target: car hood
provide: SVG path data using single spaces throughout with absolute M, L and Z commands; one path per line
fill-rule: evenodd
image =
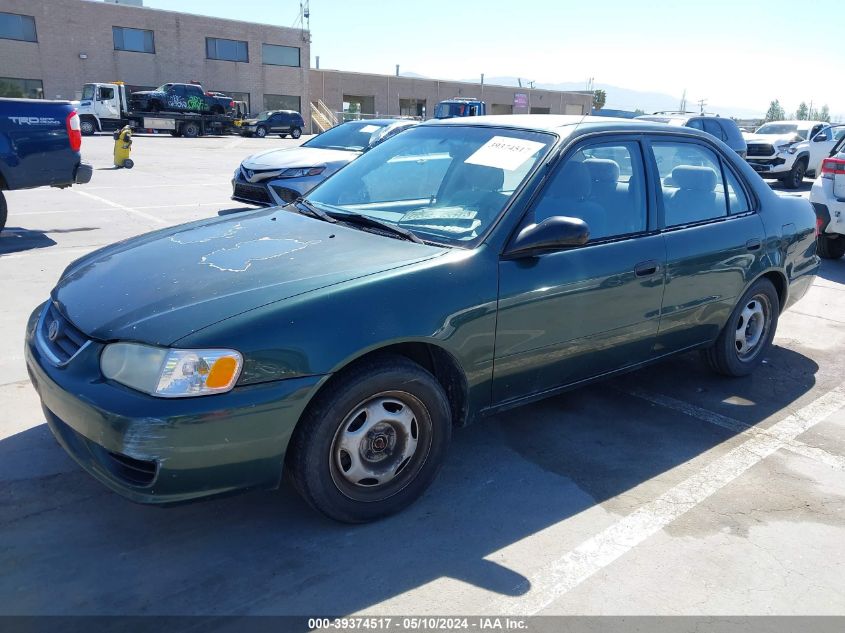
M 166 345 L 202 328 L 251 309 L 361 277 L 419 262 L 446 253 L 446 248 L 414 243 L 325 222 L 278 208 L 196 222 L 151 233 L 106 247 L 70 264 L 51 295 L 67 318 L 84 333 L 101 341 L 124 340 Z
M 296 167 L 308 167 L 326 164 L 344 164 L 350 162 L 359 156 L 360 152 L 304 147 L 295 147 L 293 148 L 282 148 L 267 150 L 248 157 L 241 163 L 244 169 L 258 171 Z
M 775 145 L 798 142 L 802 141 L 801 137 L 794 133 L 784 134 L 753 134 L 745 133 L 743 135 L 747 143 L 765 143 Z

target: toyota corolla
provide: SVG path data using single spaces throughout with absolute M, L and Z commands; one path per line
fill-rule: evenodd
M 546 396 L 698 348 L 714 371 L 730 376 L 748 375 L 767 355 L 781 312 L 805 294 L 817 270 L 814 214 L 807 200 L 776 195 L 734 151 L 713 137 L 691 129 L 612 119 L 529 115 L 437 121 L 419 125 L 370 150 L 294 204 L 165 229 L 101 249 L 70 264 L 46 302 L 32 313 L 26 332 L 26 360 L 50 427 L 63 448 L 86 470 L 111 489 L 141 503 L 171 503 L 250 488 L 279 486 L 286 477 L 313 507 L 340 521 L 365 522 L 400 510 L 425 492 L 445 458 L 453 428 Z

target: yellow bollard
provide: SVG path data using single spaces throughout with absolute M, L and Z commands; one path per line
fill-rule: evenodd
M 120 130 L 114 133 L 115 144 L 114 149 L 114 165 L 119 168 L 123 167 L 130 169 L 134 166 L 134 162 L 129 158 L 131 150 L 132 140 L 131 128 L 127 125 Z

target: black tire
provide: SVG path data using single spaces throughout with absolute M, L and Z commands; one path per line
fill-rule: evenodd
M 87 118 L 83 118 L 80 122 L 80 131 L 83 136 L 93 136 L 97 130 L 97 126 L 95 121 L 91 119 Z
M 294 139 L 298 139 L 302 136 L 302 132 L 301 128 L 296 127 L 291 129 L 291 137 Z
M 0 193 L 0 233 L 4 229 L 7 219 L 7 205 L 6 200 L 1 190 Z
M 262 138 L 266 137 L 267 133 L 267 129 L 264 127 L 258 127 L 255 132 L 255 136 Z
M 735 377 L 748 375 L 761 363 L 770 346 L 776 330 L 780 311 L 780 304 L 777 292 L 772 282 L 765 278 L 760 278 L 752 285 L 737 304 L 726 324 L 713 346 L 703 351 L 703 355 L 713 371 L 726 376 Z M 749 332 L 754 332 L 759 325 L 762 329 L 754 344 L 743 353 L 740 349 L 741 343 L 739 339 L 743 337 L 748 344 Z M 762 324 L 755 320 L 756 308 L 755 303 L 765 315 Z
M 160 102 L 156 101 L 152 101 L 149 106 L 149 112 L 153 113 L 157 113 L 161 112 L 162 108 Z
M 210 113 L 214 115 L 222 115 L 224 112 L 222 106 L 216 105 L 211 107 Z
M 181 127 L 181 133 L 184 137 L 191 138 L 195 138 L 199 136 L 201 131 L 199 124 L 194 122 L 186 122 Z
M 803 184 L 804 176 L 806 175 L 807 163 L 807 158 L 801 158 L 796 160 L 788 175 L 781 180 L 785 187 L 789 189 L 797 189 Z
M 357 364 L 338 374 L 307 408 L 294 431 L 287 453 L 286 474 L 300 494 L 313 508 L 338 521 L 350 523 L 367 522 L 399 512 L 418 498 L 434 480 L 443 462 L 450 442 L 452 422 L 450 408 L 444 389 L 430 373 L 417 364 L 401 356 L 383 355 Z M 347 447 L 354 444 L 358 452 L 356 459 L 368 476 L 362 479 L 352 476 L 354 466 Z M 368 431 L 358 439 L 353 434 L 366 426 L 371 425 Z M 379 415 L 370 422 L 370 408 Z M 412 420 L 393 425 L 392 420 Z
M 837 259 L 842 258 L 845 253 L 845 236 L 839 235 L 820 234 L 817 240 L 817 251 L 819 256 L 825 259 Z
M 134 161 L 130 159 L 125 159 L 123 163 L 123 167 L 127 169 L 132 169 L 134 166 Z

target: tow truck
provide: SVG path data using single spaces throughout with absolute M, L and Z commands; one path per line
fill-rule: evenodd
M 132 110 L 130 104 L 131 95 L 127 95 L 125 82 L 118 81 L 109 83 L 88 83 L 83 86 L 82 96 L 78 110 L 82 134 L 89 137 L 99 131 L 109 132 L 121 129 L 127 124 L 134 129 L 150 129 L 158 131 L 167 131 L 174 136 L 182 136 L 191 138 L 206 134 L 224 134 L 233 130 L 235 118 L 230 114 L 218 112 L 208 113 L 164 110 L 153 112 Z

